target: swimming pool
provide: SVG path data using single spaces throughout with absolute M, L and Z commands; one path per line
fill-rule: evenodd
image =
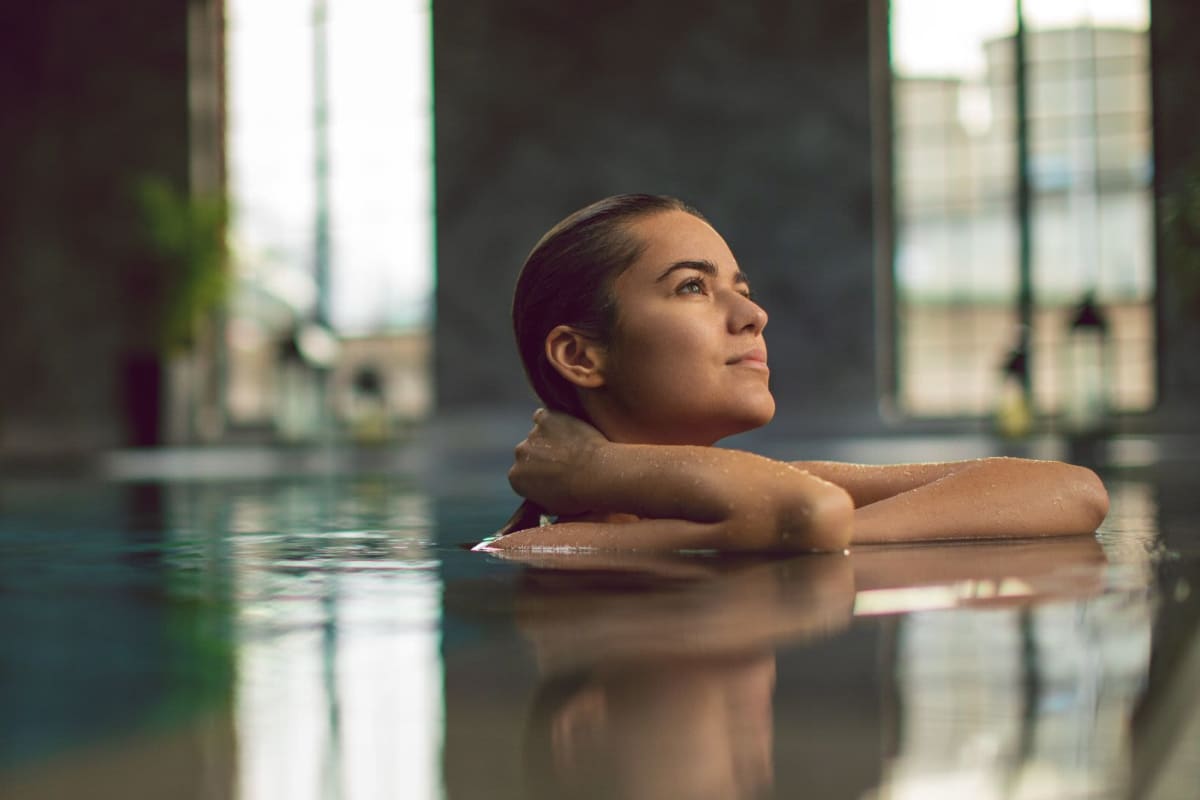
M 9 478 L 0 487 L 0 797 L 475 798 L 570 797 L 1184 797 L 1200 771 L 1200 501 L 1190 465 L 1145 466 L 1106 475 L 1114 504 L 1098 539 L 899 547 L 787 559 L 540 555 L 518 563 L 464 550 L 506 517 L 514 504 L 496 464 L 475 463 L 455 480 L 428 479 L 419 460 L 398 470 L 266 470 L 234 480 L 183 468 L 169 479 Z

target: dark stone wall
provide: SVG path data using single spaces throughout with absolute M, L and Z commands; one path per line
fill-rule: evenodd
M 1200 184 L 1200 60 L 1200 50 L 1196 46 L 1196 37 L 1200 30 L 1200 5 L 1192 0 L 1151 0 L 1151 45 L 1156 199 L 1158 207 L 1159 350 L 1160 406 L 1149 422 L 1151 426 L 1166 430 L 1200 430 L 1200 273 L 1194 271 L 1190 277 L 1181 273 L 1185 266 L 1171 245 L 1163 212 L 1165 201 L 1179 192 L 1188 178 Z M 1188 267 L 1200 271 L 1200 253 L 1192 253 Z
M 509 307 L 514 279 L 527 252 L 545 230 L 572 210 L 609 194 L 636 191 L 676 194 L 699 208 L 726 238 L 772 317 L 767 331 L 780 419 L 799 416 L 843 427 L 878 424 L 873 343 L 872 186 L 867 3 L 797 3 L 786 0 L 659 2 L 624 0 L 434 0 L 438 251 L 436 386 L 441 410 L 533 405 L 512 342 Z
M 872 142 L 872 67 L 883 64 L 878 20 L 884 1 L 799 3 L 775 0 L 640 3 L 536 0 L 442 0 L 434 3 L 438 197 L 437 391 L 442 410 L 534 404 L 515 355 L 507 314 L 514 277 L 527 251 L 548 227 L 571 210 L 607 194 L 637 190 L 677 194 L 700 208 L 729 241 L 771 315 L 772 384 L 781 408 L 773 428 L 806 433 L 880 431 L 878 367 L 890 358 L 886 335 L 876 347 L 874 298 L 887 292 L 872 267 L 876 240 L 886 253 L 887 224 L 873 225 L 873 157 L 886 194 L 888 161 Z M 1200 5 L 1188 0 L 1152 0 L 1156 173 L 1159 200 L 1177 187 L 1186 169 L 1200 170 L 1200 54 L 1193 42 L 1200 25 Z M 1161 408 L 1122 422 L 1123 430 L 1149 432 L 1196 431 L 1200 419 L 1200 300 L 1189 299 L 1163 245 L 1160 214 L 1159 283 Z
M 5 167 L 0 187 L 0 297 L 4 318 L 0 346 L 0 453 L 50 454 L 60 451 L 84 451 L 129 440 L 123 408 L 139 399 L 125 389 L 125 378 L 139 361 L 153 374 L 157 357 L 147 354 L 134 324 L 156 290 L 154 277 L 137 264 L 143 243 L 134 188 L 140 178 L 154 174 L 185 189 L 188 176 L 187 1 L 131 0 L 122 3 L 45 0 L 7 12 L 0 30 L 0 149 Z

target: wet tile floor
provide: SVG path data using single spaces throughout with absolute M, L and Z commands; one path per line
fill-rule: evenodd
M 449 482 L 433 490 L 416 475 L 133 481 L 11 479 L 0 493 L 0 798 L 409 798 L 642 797 L 993 798 L 1194 797 L 1200 768 L 1200 497 L 1193 469 L 1174 466 L 1108 473 L 1113 511 L 1097 537 L 989 544 L 862 548 L 849 555 L 762 559 L 598 555 L 509 561 L 464 550 L 504 519 L 514 503 L 502 481 Z

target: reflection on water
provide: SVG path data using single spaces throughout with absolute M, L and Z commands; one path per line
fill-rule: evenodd
M 765 559 L 694 556 L 479 554 L 462 549 L 511 510 L 508 491 L 430 494 L 392 477 L 222 483 L 121 484 L 25 482 L 0 487 L 0 709 L 0 797 L 474 798 L 578 797 L 1186 797 L 1200 766 L 1200 636 L 1200 510 L 1190 486 L 1164 477 L 1110 481 L 1114 509 L 1100 536 L 1013 543 L 861 548 L 850 555 Z
M 1148 674 L 1150 606 L 1143 591 L 1113 593 L 1067 602 L 977 613 L 913 614 L 899 625 L 895 670 L 900 726 L 882 797 L 1098 797 L 1128 784 L 1129 724 L 1134 704 Z
M 880 797 L 1077 797 L 1122 796 L 1129 784 L 1130 720 L 1149 671 L 1154 607 L 1150 590 L 1151 555 L 1157 552 L 1151 486 L 1116 482 L 1113 486 L 1115 509 L 1099 539 L 1109 562 L 1101 569 L 1085 549 L 1067 552 L 1068 540 L 1024 547 L 1026 556 L 1043 562 L 1026 564 L 1021 575 L 992 561 L 1003 581 L 984 581 L 984 587 L 1000 601 L 1006 584 L 1014 603 L 994 610 L 907 615 L 897 626 L 894 703 L 898 706 L 899 729 Z
M 36 702 L 5 703 L 4 739 L 0 797 L 178 797 L 305 798 L 441 796 L 442 683 L 439 651 L 440 583 L 432 542 L 428 498 L 392 481 L 361 479 L 350 482 L 60 487 L 31 498 L 7 491 L 4 505 L 19 512 L 4 521 L 3 603 L 5 700 L 32 694 Z
M 539 564 L 524 575 L 517 599 L 516 623 L 535 650 L 541 681 L 530 712 L 525 736 L 526 784 L 538 797 L 729 798 L 757 796 L 772 786 L 774 767 L 772 695 L 776 678 L 775 648 L 782 642 L 833 633 L 850 623 L 854 579 L 847 559 L 836 555 L 777 562 L 741 564 L 697 563 L 675 559 L 561 559 L 555 564 Z
M 1127 573 L 1131 580 L 1147 583 L 1151 581 L 1153 564 L 1165 553 L 1165 545 L 1160 539 L 1158 522 L 1159 511 L 1155 485 L 1145 481 L 1109 480 L 1108 485 L 1112 507 L 1097 537 L 1111 560 Z
M 1154 622 L 1149 681 L 1136 706 L 1132 726 L 1133 736 L 1131 796 L 1153 800 L 1194 796 L 1197 777 L 1200 773 L 1200 559 L 1168 557 L 1164 559 L 1159 572 L 1163 611 Z M 1193 553 L 1197 543 L 1193 538 Z
M 1046 542 L 860 549 L 850 556 L 803 557 L 764 563 L 600 555 L 589 557 L 506 554 L 529 562 L 516 601 L 516 623 L 533 647 L 541 677 L 526 729 L 526 778 L 542 797 L 756 797 L 771 787 L 774 772 L 772 699 L 778 650 L 840 632 L 860 619 L 899 614 L 891 660 L 880 666 L 884 682 L 894 687 L 881 714 L 894 718 L 895 741 L 885 743 L 890 759 L 874 797 L 1061 796 L 1082 786 L 1089 797 L 1100 787 L 1123 786 L 1127 777 L 1117 757 L 1128 751 L 1127 722 L 1148 665 L 1149 611 L 1144 587 L 1109 586 L 1107 560 L 1092 536 Z M 932 599 L 952 610 L 926 614 Z
M 239 796 L 250 798 L 306 798 L 436 796 L 440 793 L 441 695 L 438 625 L 441 596 L 430 540 L 428 500 L 420 495 L 393 493 L 386 485 L 364 483 L 346 497 L 335 492 L 331 498 L 292 486 L 277 497 L 254 495 L 234 501 L 229 512 L 240 535 L 232 539 L 233 589 L 239 600 L 236 622 L 240 637 L 236 714 L 242 761 L 238 779 Z M 321 526 L 361 523 L 366 516 L 386 523 L 384 530 L 321 530 Z M 285 509 L 288 518 L 280 525 L 275 510 Z

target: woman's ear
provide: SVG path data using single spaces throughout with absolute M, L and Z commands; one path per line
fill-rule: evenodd
M 594 340 L 568 325 L 559 325 L 549 332 L 545 341 L 545 354 L 548 361 L 559 374 L 569 382 L 581 388 L 595 389 L 604 385 L 604 365 L 605 349 Z

